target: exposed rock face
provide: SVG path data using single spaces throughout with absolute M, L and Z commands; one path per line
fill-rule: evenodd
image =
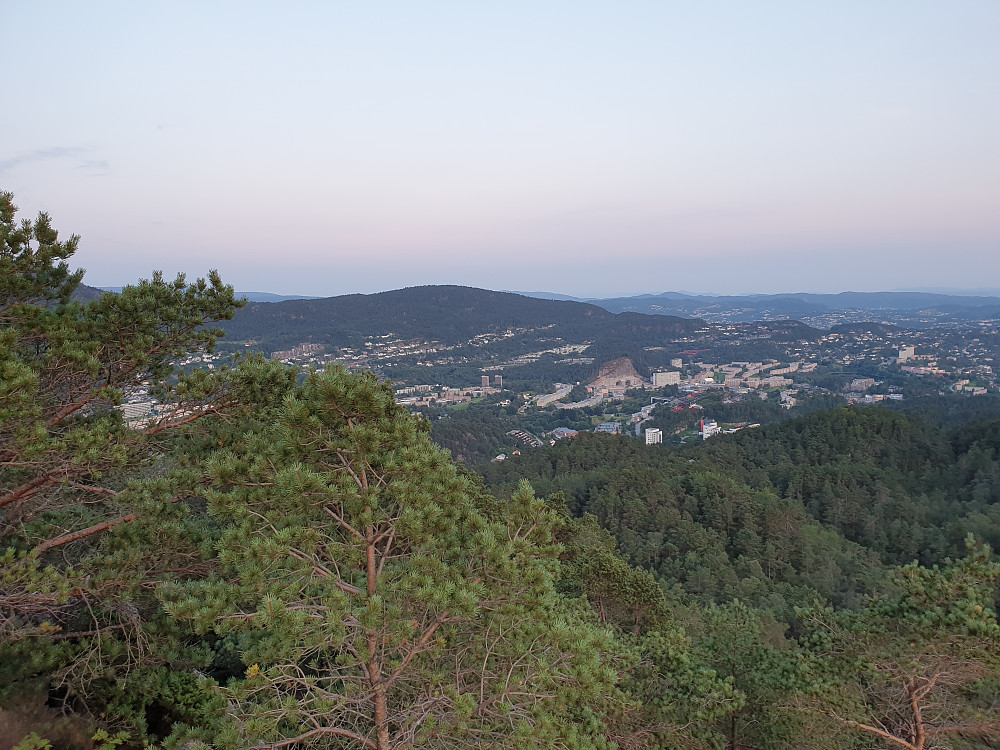
M 625 357 L 610 361 L 602 365 L 596 377 L 592 379 L 588 385 L 595 390 L 621 390 L 631 388 L 639 388 L 645 386 L 645 380 L 636 371 L 632 362 L 629 358 Z

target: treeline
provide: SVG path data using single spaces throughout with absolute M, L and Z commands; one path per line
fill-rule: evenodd
M 456 460 L 471 467 L 476 467 L 488 462 L 501 452 L 508 453 L 517 448 L 524 448 L 524 444 L 507 434 L 510 430 L 521 429 L 540 437 L 545 436 L 558 427 L 587 432 L 594 430 L 595 418 L 615 418 L 634 413 L 649 403 L 648 391 L 631 392 L 623 401 L 605 402 L 596 406 L 567 410 L 553 406 L 546 409 L 533 408 L 522 414 L 518 412 L 518 404 L 525 403 L 510 391 L 503 395 L 513 399 L 512 404 L 505 407 L 498 406 L 496 397 L 458 408 L 434 408 L 420 410 L 430 421 L 432 439 L 439 445 L 449 450 Z M 735 402 L 729 395 L 712 393 L 695 401 L 702 408 L 690 409 L 688 404 L 676 411 L 664 404 L 652 411 L 652 418 L 642 424 L 642 428 L 661 428 L 668 442 L 678 432 L 698 428 L 700 420 L 706 416 L 724 423 L 770 424 L 844 403 L 841 396 L 823 393 L 801 395 L 793 412 L 785 408 L 776 396 L 763 401 L 754 394 Z M 580 386 L 565 401 L 585 398 L 587 394 L 584 387 Z M 624 422 L 622 428 L 634 435 L 635 424 Z
M 82 275 L 68 266 L 78 239 L 60 240 L 47 217 L 18 222 L 10 194 L 1 194 L 0 213 L 0 748 L 368 748 L 728 748 L 991 747 L 1000 738 L 996 703 L 1000 642 L 994 597 L 1000 567 L 971 537 L 958 560 L 882 569 L 877 553 L 847 539 L 788 495 L 740 480 L 763 471 L 735 455 L 733 472 L 718 470 L 705 458 L 653 453 L 633 441 L 585 437 L 489 476 L 495 492 L 432 444 L 427 422 L 406 413 L 374 375 L 340 370 L 303 374 L 252 355 L 214 371 L 178 372 L 173 362 L 216 343 L 215 322 L 229 319 L 240 305 L 215 273 L 198 281 L 152 279 L 91 302 L 70 301 Z M 126 425 L 118 405 L 138 387 L 150 388 L 164 409 Z M 955 460 L 994 445 L 988 431 L 968 444 L 952 443 Z M 892 454 L 902 473 L 917 465 L 908 451 Z M 515 469 L 532 469 L 537 487 L 516 480 Z

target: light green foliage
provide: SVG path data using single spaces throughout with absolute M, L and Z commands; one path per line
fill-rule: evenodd
M 745 705 L 745 696 L 735 688 L 732 678 L 723 678 L 701 659 L 680 626 L 664 626 L 644 634 L 635 645 L 641 658 L 622 686 L 635 701 L 635 712 L 626 718 L 616 739 L 624 746 L 635 745 L 665 749 L 721 747 L 723 734 L 717 729 Z
M 96 750 L 113 750 L 123 745 L 130 737 L 129 732 L 118 732 L 112 735 L 103 729 L 98 729 L 92 738 L 95 743 Z
M 37 733 L 33 732 L 26 737 L 14 746 L 12 750 L 52 750 L 53 745 L 49 741 L 38 736 Z
M 395 401 L 391 390 L 369 375 L 336 371 L 309 375 L 274 423 L 221 451 L 210 463 L 209 511 L 225 526 L 219 545 L 220 577 L 161 589 L 170 613 L 201 631 L 227 639 L 239 653 L 246 673 L 229 684 L 228 693 L 236 720 L 219 741 L 227 746 L 295 740 L 303 745 L 397 747 L 414 743 L 436 747 L 543 745 L 589 747 L 600 743 L 600 718 L 618 675 L 616 646 L 608 634 L 554 592 L 559 550 L 552 540 L 553 513 L 525 487 L 515 496 L 502 521 L 489 520 L 474 506 L 475 489 Z
M 566 544 L 560 581 L 562 590 L 571 595 L 586 597 L 602 621 L 614 624 L 636 636 L 671 620 L 667 602 L 662 590 L 652 574 L 641 568 L 632 567 L 618 552 L 613 537 L 598 526 L 595 516 L 585 515 L 582 519 L 572 522 Z
M 60 242 L 47 214 L 41 212 L 34 222 L 27 219 L 17 220 L 12 194 L 0 191 L 0 316 L 5 316 L 18 305 L 38 305 L 57 301 L 65 304 L 83 277 L 83 270 L 71 271 L 67 260 L 77 249 L 79 237 L 75 235 L 66 241 Z
M 54 547 L 54 528 L 61 538 L 128 513 L 123 505 L 115 502 L 114 474 L 144 463 L 163 450 L 156 437 L 166 430 L 223 407 L 226 389 L 206 387 L 205 378 L 191 377 L 169 382 L 177 358 L 189 352 L 210 349 L 220 332 L 205 325 L 231 316 L 238 306 L 231 287 L 223 285 L 216 272 L 189 285 L 182 275 L 168 284 L 161 275 L 85 305 L 68 301 L 82 274 L 69 272 L 66 260 L 76 248 L 77 237 L 61 243 L 44 213 L 34 224 L 15 222 L 11 194 L 0 194 L 0 370 L 3 374 L 0 402 L 0 543 L 41 553 Z M 115 407 L 126 392 L 144 384 L 171 408 L 143 430 L 126 430 Z
M 837 612 L 819 606 L 801 613 L 807 627 L 811 688 L 806 707 L 828 717 L 837 729 L 915 750 L 954 746 L 975 747 L 975 739 L 988 744 L 1000 741 L 1000 706 L 997 702 L 997 687 L 1000 682 L 1000 630 L 994 604 L 1000 569 L 987 548 L 976 547 L 969 538 L 966 557 L 930 569 L 914 564 L 897 569 L 892 576 L 895 593 L 874 600 L 861 611 Z

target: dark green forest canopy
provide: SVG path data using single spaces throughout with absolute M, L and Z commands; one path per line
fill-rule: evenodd
M 697 458 L 728 468 L 743 481 L 756 485 L 765 482 L 783 497 L 801 502 L 814 518 L 837 529 L 849 539 L 877 552 L 886 563 L 899 564 L 917 560 L 929 565 L 961 552 L 968 532 L 995 547 L 1000 541 L 1000 421 L 973 422 L 953 430 L 941 430 L 913 415 L 876 408 L 843 408 L 811 415 L 702 446 Z
M 781 593 L 787 604 L 811 589 L 836 602 L 846 603 L 873 584 L 877 567 L 919 561 L 929 565 L 962 552 L 967 533 L 994 546 L 1000 542 L 1000 422 L 989 421 L 946 433 L 911 416 L 882 409 L 843 407 L 673 450 L 622 437 L 587 434 L 483 468 L 487 483 L 499 489 L 526 478 L 542 493 L 564 491 L 574 514 L 593 513 L 616 536 L 623 552 L 635 563 L 657 571 L 667 585 L 681 584 L 690 593 L 713 598 L 725 592 L 754 602 L 773 595 L 773 588 L 788 585 L 806 587 L 793 594 Z M 756 594 L 742 593 L 750 585 L 761 588 Z
M 652 570 L 665 586 L 704 603 L 738 598 L 769 609 L 787 622 L 794 607 L 820 596 L 843 605 L 855 602 L 878 583 L 880 564 L 877 555 L 845 539 L 841 534 L 814 520 L 801 504 L 781 497 L 769 487 L 753 488 L 712 464 L 669 453 L 628 438 L 583 433 L 552 448 L 521 455 L 483 470 L 487 481 L 503 493 L 506 483 L 526 477 L 539 492 L 564 492 L 572 514 L 593 514 L 615 537 L 623 554 L 634 564 Z

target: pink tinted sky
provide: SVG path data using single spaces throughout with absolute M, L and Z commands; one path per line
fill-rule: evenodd
M 0 3 L 0 67 L 9 72 L 0 122 L 0 189 L 11 190 L 25 213 L 48 209 L 60 229 L 84 235 L 79 260 L 93 285 L 121 285 L 159 269 L 197 274 L 216 266 L 238 289 L 325 295 L 440 282 L 604 296 L 679 289 L 724 293 L 1000 286 L 1000 3 L 888 1 L 864 2 L 384 3 Z

